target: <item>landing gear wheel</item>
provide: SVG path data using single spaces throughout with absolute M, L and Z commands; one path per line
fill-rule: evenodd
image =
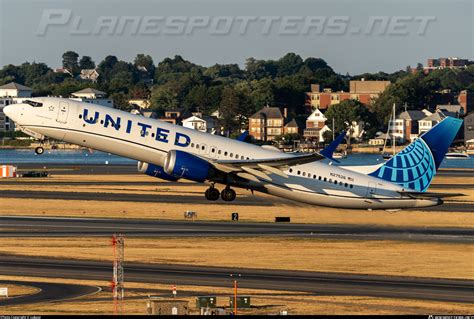
M 35 149 L 35 153 L 38 155 L 42 155 L 44 152 L 44 148 L 40 146 L 41 147 L 36 147 Z
M 205 192 L 205 196 L 207 200 L 215 201 L 220 198 L 219 197 L 220 194 L 218 190 L 213 187 L 209 187 Z
M 236 192 L 233 189 L 229 188 L 224 188 L 226 189 L 222 190 L 221 195 L 222 200 L 227 201 L 231 201 L 235 200 L 236 196 Z

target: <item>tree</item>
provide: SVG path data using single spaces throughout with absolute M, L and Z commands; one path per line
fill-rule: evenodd
M 347 129 L 349 125 L 353 122 L 358 122 L 362 121 L 367 127 L 374 128 L 378 128 L 379 124 L 375 115 L 369 111 L 367 107 L 359 101 L 355 100 L 345 100 L 338 104 L 329 107 L 325 114 L 324 114 L 327 119 L 327 124 L 332 130 L 332 122 L 334 118 L 334 129 L 337 136 L 337 133 Z
M 62 60 L 63 68 L 68 70 L 69 71 L 74 74 L 77 73 L 78 67 L 78 59 L 79 55 L 76 52 L 72 51 L 66 51 L 62 56 L 63 62 Z
M 155 110 L 160 114 L 164 113 L 165 110 L 177 108 L 178 106 L 178 101 L 174 93 L 169 89 L 165 87 L 157 87 L 152 91 L 151 98 L 151 109 Z
M 221 102 L 219 108 L 220 120 L 225 132 L 229 135 L 232 132 L 236 131 L 239 127 L 239 123 L 236 118 L 239 114 L 240 106 L 240 99 L 238 93 L 230 86 L 223 89 Z
M 90 56 L 83 56 L 79 62 L 79 67 L 81 70 L 88 69 L 95 69 L 96 66 L 94 61 L 92 60 Z

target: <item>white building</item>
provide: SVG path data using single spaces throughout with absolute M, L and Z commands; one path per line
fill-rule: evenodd
M 447 116 L 457 117 L 455 116 L 457 115 L 447 111 L 441 112 L 442 111 L 438 111 L 418 121 L 419 123 L 419 134 L 421 134 L 425 132 L 430 130 L 430 129 L 441 121 Z
M 397 116 L 395 120 L 395 125 L 391 119 L 389 122 L 389 126 L 391 131 L 390 135 L 394 137 L 401 142 L 409 141 L 412 142 L 418 137 L 419 133 L 419 121 L 424 118 L 431 115 L 432 113 L 425 109 L 420 111 L 418 110 L 411 110 L 405 111 L 401 113 Z
M 128 104 L 133 106 L 137 106 L 140 110 L 144 109 L 148 109 L 151 105 L 151 103 L 149 100 L 145 99 L 132 99 L 128 101 Z
M 102 105 L 100 106 L 114 107 L 113 100 L 111 99 L 106 98 L 107 93 L 91 88 L 88 88 L 81 90 L 71 94 L 73 95 L 69 98 L 72 100 L 88 103 L 93 104 Z
M 1 86 L 0 87 L 0 97 L 5 97 L 9 98 L 16 97 L 31 97 L 32 91 L 32 89 L 28 87 L 21 85 L 17 83 L 12 82 Z
M 96 69 L 82 69 L 80 75 L 79 73 L 79 77 L 81 80 L 90 81 L 94 83 L 98 82 L 99 74 Z
M 182 126 L 203 132 L 214 134 L 219 134 L 220 130 L 218 124 L 217 118 L 210 116 L 203 116 L 198 113 L 193 113 L 192 116 L 182 120 Z
M 14 124 L 3 112 L 3 108 L 8 105 L 13 104 L 20 103 L 27 98 L 31 97 L 32 89 L 28 87 L 12 82 L 7 84 L 0 87 L 0 132 L 4 133 L 7 132 L 14 132 Z

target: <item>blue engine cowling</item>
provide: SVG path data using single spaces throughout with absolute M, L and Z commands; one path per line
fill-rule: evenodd
M 207 161 L 189 153 L 177 150 L 171 150 L 168 154 L 165 160 L 164 165 L 164 172 L 172 176 L 180 178 L 184 178 L 198 182 L 202 182 L 207 179 L 211 176 L 211 165 Z
M 179 178 L 169 175 L 165 173 L 163 167 L 143 162 L 138 162 L 138 171 L 145 174 L 149 176 L 155 177 L 166 180 L 173 181 L 177 181 Z

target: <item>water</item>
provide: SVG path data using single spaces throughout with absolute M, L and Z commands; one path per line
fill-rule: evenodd
M 39 155 L 35 154 L 34 150 L 30 149 L 4 149 L 0 151 L 0 164 L 62 164 L 92 164 L 96 165 L 103 164 L 113 165 L 136 164 L 136 161 L 126 158 L 107 153 L 96 151 L 89 152 L 88 150 L 45 150 L 45 154 Z
M 102 164 L 115 165 L 135 165 L 137 161 L 107 153 L 96 151 L 90 152 L 86 150 L 46 150 L 43 155 L 36 155 L 33 149 L 4 149 L 0 151 L 0 164 L 20 164 L 24 163 L 33 164 L 91 164 L 98 165 Z M 350 166 L 357 165 L 373 165 L 385 162 L 379 154 L 354 153 L 349 155 L 345 158 L 339 160 L 340 164 L 334 163 L 334 165 Z M 444 159 L 441 167 L 448 168 L 474 168 L 474 155 L 467 159 Z

